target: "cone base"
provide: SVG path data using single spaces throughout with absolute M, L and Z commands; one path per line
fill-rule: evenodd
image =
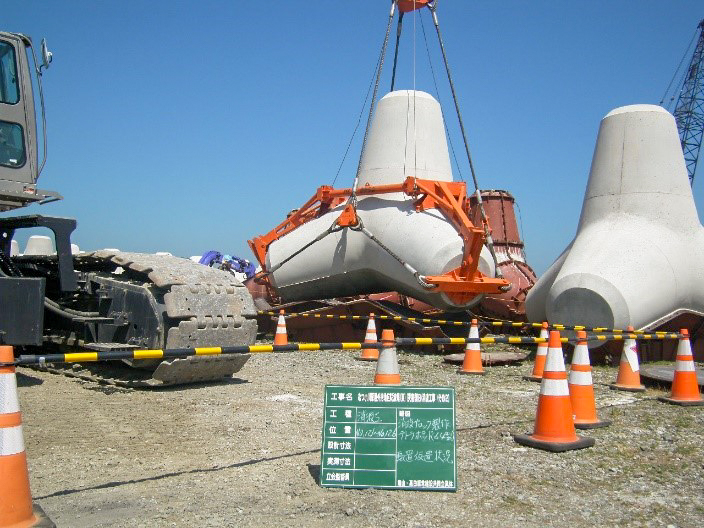
M 530 375 L 530 376 L 527 375 L 522 377 L 523 380 L 534 382 L 542 382 L 542 376 L 539 377 L 539 376 Z
M 592 429 L 610 426 L 612 422 L 608 420 L 599 420 L 594 422 L 585 422 L 581 423 L 577 422 L 574 423 L 575 428 L 583 430 Z
M 461 368 L 457 370 L 457 373 L 463 375 L 471 375 L 469 374 L 476 375 L 485 375 L 487 371 L 481 370 L 482 371 L 466 370 L 462 370 Z
M 375 357 L 371 356 L 367 356 L 361 355 L 355 358 L 355 359 L 359 361 L 378 361 L 378 356 Z
M 565 451 L 581 449 L 594 446 L 595 438 L 582 437 L 578 437 L 578 441 L 561 443 L 562 442 L 550 442 L 538 440 L 529 435 L 513 435 L 514 440 L 519 444 L 551 452 L 565 452 Z
M 630 392 L 643 392 L 646 390 L 644 385 L 636 386 L 630 386 L 622 385 L 615 383 L 609 385 L 609 388 L 613 390 L 620 390 Z
M 687 400 L 675 399 L 668 397 L 658 397 L 658 400 L 666 403 L 683 406 L 704 406 L 704 399 L 694 400 Z
M 32 507 L 32 516 L 28 519 L 12 525 L 11 526 L 19 528 L 56 528 L 56 524 L 48 517 L 39 504 L 33 502 Z

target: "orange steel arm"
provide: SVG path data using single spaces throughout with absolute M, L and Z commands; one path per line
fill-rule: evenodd
M 365 186 L 357 189 L 356 195 L 360 196 L 402 192 L 415 199 L 415 208 L 419 211 L 434 208 L 438 209 L 453 223 L 464 243 L 463 259 L 460 266 L 443 275 L 435 276 L 424 276 L 423 280 L 460 304 L 465 302 L 478 293 L 499 293 L 510 286 L 509 281 L 484 276 L 478 269 L 479 256 L 484 242 L 484 231 L 473 224 L 469 217 L 469 202 L 466 192 L 466 184 L 462 182 L 446 182 L 431 180 L 424 180 L 408 177 L 403 183 L 374 186 Z M 270 244 L 289 233 L 301 225 L 324 214 L 333 208 L 345 202 L 353 193 L 353 189 L 334 189 L 329 186 L 321 186 L 311 198 L 299 209 L 294 212 L 283 222 L 268 233 L 252 239 L 248 243 L 265 272 L 266 253 Z M 352 226 L 356 224 L 356 213 L 349 203 L 338 220 L 340 226 Z
M 345 201 L 347 195 L 342 195 L 330 186 L 320 186 L 315 195 L 308 200 L 300 209 L 295 210 L 281 223 L 267 234 L 256 237 L 248 241 L 249 246 L 259 262 L 263 270 L 265 270 L 266 253 L 270 244 L 292 231 L 301 225 L 324 214 L 333 208 Z

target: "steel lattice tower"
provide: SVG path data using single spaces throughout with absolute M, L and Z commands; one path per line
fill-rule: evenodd
M 677 124 L 689 178 L 691 185 L 693 181 L 698 159 L 704 131 L 704 19 L 699 24 L 700 34 L 681 89 L 674 114 Z

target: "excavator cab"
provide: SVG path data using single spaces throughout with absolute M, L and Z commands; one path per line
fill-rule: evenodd
M 41 69 L 48 67 L 51 57 L 43 40 L 42 45 L 43 65 L 38 67 L 30 38 L 20 34 L 0 32 L 0 211 L 6 211 L 26 206 L 35 202 L 47 203 L 62 198 L 57 192 L 36 189 L 36 185 L 46 154 L 40 165 L 38 157 L 38 138 L 36 122 L 35 102 L 32 83 L 31 66 L 37 72 L 36 81 L 41 94 Z M 44 114 L 43 98 L 40 98 L 42 115 Z
M 39 163 L 35 104 L 31 68 L 36 72 L 36 83 L 39 88 L 42 118 L 44 124 L 44 107 L 41 86 L 41 71 L 51 63 L 51 54 L 42 40 L 42 65 L 38 66 L 30 37 L 15 33 L 0 32 L 0 213 L 38 203 L 46 203 L 63 198 L 56 192 L 37 189 L 36 184 L 46 157 L 46 133 L 43 125 L 43 160 Z M 11 259 L 11 242 L 17 229 L 45 227 L 53 231 L 57 253 L 59 283 L 61 292 L 75 291 L 76 283 L 70 249 L 70 235 L 76 225 L 75 220 L 37 215 L 0 218 L 0 297 L 4 306 L 22 306 L 24 309 L 3 309 L 0 313 L 0 344 L 40 344 L 41 338 L 44 291 L 44 278 L 24 278 L 17 270 Z

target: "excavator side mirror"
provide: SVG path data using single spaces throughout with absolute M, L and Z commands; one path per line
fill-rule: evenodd
M 41 52 L 43 64 L 43 68 L 47 69 L 52 61 L 53 55 L 47 48 L 47 43 L 45 37 L 41 41 Z

